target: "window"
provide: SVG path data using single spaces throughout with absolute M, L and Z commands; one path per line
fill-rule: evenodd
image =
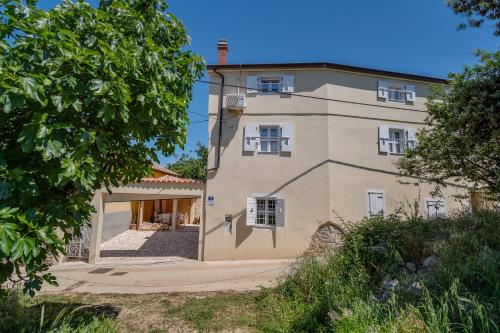
M 398 83 L 393 82 L 389 82 L 382 80 L 378 80 L 377 96 L 379 99 L 392 101 L 397 102 L 412 102 L 412 103 L 416 101 L 416 89 L 415 85 Z
M 247 94 L 254 94 L 270 92 L 277 93 L 279 92 L 290 93 L 294 92 L 294 75 L 288 75 L 268 74 L 264 76 L 249 75 L 246 80 Z
M 443 199 L 434 199 L 428 198 L 430 199 L 426 199 L 426 208 L 427 216 L 428 218 L 432 218 L 445 217 L 445 203 Z
M 384 191 L 382 190 L 368 190 L 367 193 L 367 215 L 370 216 L 383 215 L 385 210 Z
M 269 225 L 273 226 L 276 225 L 276 198 L 257 198 L 257 214 L 255 224 L 258 225 Z
M 275 126 L 259 126 L 260 142 L 260 152 L 270 152 L 272 153 L 279 152 L 279 127 Z
M 417 142 L 417 130 L 413 128 L 408 128 L 397 126 L 389 126 L 383 125 L 379 127 L 379 151 L 385 153 L 389 155 L 400 155 L 404 153 L 407 149 L 415 147 Z
M 246 216 L 246 226 L 277 227 L 285 227 L 285 200 L 278 194 L 274 194 L 270 195 L 265 193 L 253 193 L 251 197 L 247 197 Z
M 388 86 L 388 101 L 404 102 L 405 100 L 405 94 L 406 92 L 403 85 L 391 83 L 389 83 Z
M 392 154 L 403 154 L 406 148 L 405 131 L 406 130 L 398 129 L 389 129 L 389 142 L 388 140 L 389 148 L 389 152 Z
M 281 79 L 279 78 L 260 78 L 258 87 L 261 92 L 280 92 L 281 90 Z

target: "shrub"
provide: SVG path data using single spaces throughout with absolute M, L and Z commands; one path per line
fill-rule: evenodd
M 259 300 L 260 329 L 270 332 L 312 332 L 333 331 L 337 332 L 396 331 L 413 332 L 430 331 L 494 332 L 500 324 L 498 316 L 500 312 L 499 263 L 500 248 L 498 230 L 500 213 L 482 211 L 473 215 L 465 213 L 452 218 L 427 220 L 419 218 L 378 217 L 364 220 L 350 229 L 345 236 L 344 243 L 340 248 L 321 257 L 305 256 L 294 265 L 275 290 L 263 290 Z M 418 273 L 405 269 L 405 264 L 411 262 L 417 267 Z M 428 260 L 424 268 L 422 261 L 432 255 L 435 260 Z
M 59 302 L 55 299 L 49 302 L 39 302 L 38 298 L 29 296 L 16 289 L 1 289 L 0 294 L 0 333 L 6 332 L 10 332 L 22 333 L 26 332 L 69 333 L 109 333 L 118 332 L 117 327 L 113 320 L 98 313 L 89 307 L 76 304 L 67 304 Z

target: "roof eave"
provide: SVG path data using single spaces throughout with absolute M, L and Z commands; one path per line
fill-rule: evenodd
M 371 75 L 392 77 L 396 78 L 427 82 L 439 84 L 449 84 L 448 80 L 440 78 L 390 71 L 339 64 L 322 62 L 317 63 L 273 63 L 251 64 L 229 64 L 223 65 L 215 64 L 207 65 L 207 69 L 210 71 L 217 70 L 257 70 L 280 69 L 328 69 L 351 72 Z

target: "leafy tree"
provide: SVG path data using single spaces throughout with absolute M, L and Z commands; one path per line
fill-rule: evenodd
M 176 162 L 169 165 L 169 169 L 170 169 L 176 172 L 181 176 L 187 178 L 202 180 L 206 180 L 206 169 L 208 153 L 207 147 L 202 144 L 198 142 L 196 147 L 194 151 L 196 157 L 184 153 L 180 157 Z
M 475 66 L 465 67 L 463 73 L 451 74 L 449 89 L 436 88 L 428 102 L 428 116 L 425 123 L 430 127 L 418 133 L 418 144 L 415 149 L 407 151 L 405 157 L 399 160 L 399 166 L 404 173 L 427 178 L 439 186 L 443 186 L 448 178 L 468 182 L 472 187 L 484 189 L 495 200 L 500 200 L 500 52 L 489 54 L 479 52 L 481 62 Z
M 158 160 L 156 151 L 171 155 L 176 145 L 183 146 L 186 137 L 187 107 L 191 97 L 193 83 L 202 73 L 204 66 L 202 59 L 185 48 L 190 41 L 181 22 L 167 11 L 165 0 L 105 0 L 95 9 L 82 0 L 74 2 L 67 0 L 47 12 L 36 7 L 36 0 L 0 0 L 0 189 L 0 285 L 8 279 L 24 281 L 25 290 L 31 293 L 39 289 L 43 281 L 55 284 L 55 277 L 44 273 L 50 255 L 57 257 L 63 253 L 65 244 L 90 218 L 93 209 L 90 203 L 95 189 L 138 180 L 150 173 L 151 162 Z M 154 142 L 153 147 L 148 147 L 148 142 Z
M 467 24 L 471 27 L 480 27 L 484 22 L 485 18 L 496 22 L 496 26 L 495 35 L 500 35 L 500 4 L 498 0 L 448 0 L 449 7 L 457 14 L 464 14 L 467 18 Z M 458 26 L 462 29 L 466 27 L 466 23 L 463 23 Z

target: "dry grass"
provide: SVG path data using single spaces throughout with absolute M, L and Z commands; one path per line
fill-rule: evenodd
M 255 331 L 256 321 L 255 303 L 258 292 L 246 292 L 242 293 L 232 292 L 206 292 L 202 293 L 167 293 L 136 295 L 116 294 L 63 293 L 40 295 L 40 300 L 48 303 L 85 304 L 107 309 L 112 308 L 118 313 L 115 319 L 120 332 L 192 332 L 207 331 L 250 332 Z

